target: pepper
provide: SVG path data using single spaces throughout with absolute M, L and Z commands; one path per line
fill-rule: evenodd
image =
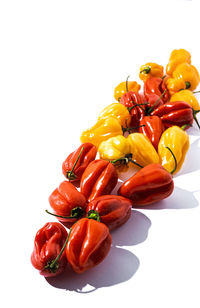
M 163 66 L 159 65 L 155 63 L 150 63 L 150 62 L 143 65 L 140 68 L 139 78 L 144 81 L 145 81 L 150 77 L 157 77 L 162 78 L 164 74 L 163 72 L 164 70 Z
M 186 86 L 185 82 L 183 78 L 165 78 L 166 85 L 168 90 L 170 94 L 171 95 L 172 95 L 177 92 L 181 90 L 183 90 L 187 87 Z
M 182 79 L 185 81 L 186 89 L 190 89 L 191 91 L 195 90 L 198 85 L 200 81 L 200 76 L 198 71 L 195 66 L 192 65 L 185 62 L 186 63 L 182 63 L 176 67 L 176 68 L 173 72 L 172 77 L 178 79 Z
M 168 151 L 167 147 L 171 149 L 175 157 L 177 162 L 177 166 L 176 171 L 177 173 L 179 171 L 184 161 L 187 152 L 189 148 L 189 137 L 187 133 L 184 130 L 177 126 L 172 126 L 164 131 L 161 137 L 160 141 L 158 145 L 158 153 L 163 167 L 170 172 L 174 167 L 174 158 L 172 154 Z
M 80 138 L 81 142 L 89 142 L 96 146 L 98 149 L 98 147 L 101 142 L 106 140 L 112 137 L 120 135 L 123 135 L 123 132 L 121 124 L 119 120 L 119 119 L 109 116 L 111 117 L 104 118 L 98 121 L 97 122 L 94 126 L 87 130 L 83 132 Z
M 98 121 L 104 118 L 111 117 L 109 116 L 115 117 L 119 120 L 122 126 L 129 125 L 131 118 L 131 117 L 128 110 L 124 105 L 117 103 L 113 103 L 104 108 L 101 112 L 98 118 Z
M 87 207 L 86 212 L 90 215 L 93 213 L 94 216 L 96 212 L 99 214 L 100 220 L 103 223 L 108 226 L 108 227 L 110 231 L 120 226 L 126 222 L 129 218 L 131 214 L 131 210 L 132 204 L 130 200 L 121 196 L 111 195 L 105 195 L 94 199 L 94 200 L 89 203 Z
M 147 113 L 148 111 L 148 109 L 152 108 L 152 110 L 164 104 L 164 103 L 161 97 L 160 98 L 157 94 L 149 93 L 151 94 L 146 94 L 146 101 L 147 105 L 146 103 Z
M 161 78 L 155 77 L 149 77 L 144 83 L 144 95 L 146 100 L 147 98 L 147 94 L 152 94 L 150 93 L 157 94 L 160 98 L 162 94 L 162 99 L 165 103 L 166 102 L 168 101 L 170 96 L 165 83 L 165 80 Z
M 183 63 L 187 62 L 185 63 L 191 64 L 191 55 L 187 50 L 183 49 L 177 49 L 179 50 L 174 50 L 172 51 L 170 56 L 169 61 L 166 67 L 166 71 L 167 75 L 171 76 L 174 71 L 179 64 Z
M 189 104 L 193 109 L 194 110 L 198 110 L 200 109 L 200 105 L 198 101 L 192 91 L 188 90 L 182 90 L 172 95 L 170 99 L 170 102 L 179 101 L 183 101 Z
M 118 178 L 117 172 L 114 166 L 108 161 L 102 160 L 103 159 L 99 159 L 91 162 L 85 170 L 82 176 L 80 184 L 80 190 L 85 196 L 89 202 L 98 197 L 102 195 L 106 195 L 111 193 L 111 192 L 117 184 Z
M 174 184 L 173 179 L 171 174 L 167 171 L 159 164 L 150 164 L 140 170 L 136 173 L 129 179 L 122 184 L 118 191 L 118 194 L 127 198 L 131 200 L 133 206 L 145 206 L 164 199 L 171 195 L 174 189 Z
M 146 116 L 140 121 L 140 125 L 139 132 L 145 135 L 149 139 L 156 150 L 157 150 L 159 141 L 162 134 L 164 130 L 164 128 L 163 124 L 161 120 L 158 116 Z
M 55 216 L 57 216 L 58 220 L 63 223 L 63 224 L 69 228 L 74 223 L 81 217 L 83 216 L 85 208 L 86 208 L 86 199 L 84 195 L 76 189 L 76 187 L 71 183 L 67 181 L 63 181 L 52 193 L 49 198 L 49 201 L 50 205 L 54 211 Z M 69 218 L 63 218 L 59 216 L 66 216 Z
M 114 93 L 114 97 L 117 101 L 121 101 L 120 100 L 123 94 L 129 91 L 138 92 L 139 92 L 139 91 L 141 87 L 136 81 L 126 81 L 121 83 L 115 88 Z
M 63 173 L 69 181 L 75 181 L 80 180 L 81 177 L 88 164 L 95 159 L 97 153 L 97 149 L 93 144 L 89 143 L 83 143 L 73 152 L 69 155 L 63 163 L 62 166 L 62 171 Z
M 60 223 L 54 222 L 48 222 L 38 231 L 37 231 L 34 242 L 34 247 L 33 251 L 31 255 L 31 262 L 34 267 L 39 270 L 40 274 L 46 277 L 54 276 L 60 274 L 64 269 L 67 263 L 66 257 L 62 249 L 65 242 L 67 238 L 68 234 L 66 230 Z
M 120 135 L 115 137 L 110 138 L 107 140 L 102 142 L 99 147 L 98 150 L 100 158 L 106 160 L 113 161 L 111 160 L 116 160 L 123 157 L 128 154 L 131 153 L 131 147 L 129 142 L 128 139 L 123 136 Z
M 104 224 L 100 222 L 93 219 L 86 218 L 82 218 L 71 227 L 71 231 L 67 245 L 65 250 L 67 259 L 73 270 L 78 273 L 81 273 L 95 266 L 101 262 L 107 255 L 110 249 L 112 240 L 108 227 Z

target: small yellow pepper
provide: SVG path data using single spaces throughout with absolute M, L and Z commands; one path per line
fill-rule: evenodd
M 141 87 L 136 81 L 126 81 L 121 83 L 115 88 L 114 93 L 114 98 L 118 101 L 120 101 L 121 98 L 123 94 L 124 94 L 129 91 L 138 92 L 139 92 L 139 91 Z
M 121 135 L 118 136 L 109 138 L 108 140 L 101 142 L 98 149 L 99 155 L 101 159 L 110 160 L 110 161 L 122 158 L 123 156 L 124 158 L 126 154 L 130 154 L 131 152 L 131 147 L 129 141 L 128 143 L 128 139 Z
M 145 81 L 150 77 L 157 77 L 162 78 L 164 74 L 164 70 L 163 66 L 159 65 L 155 63 L 150 63 L 150 62 L 143 65 L 140 68 L 139 78 L 144 81 Z
M 181 78 L 177 79 L 179 78 L 166 78 L 166 82 L 165 83 L 170 94 L 171 95 L 172 95 L 177 92 L 181 90 L 186 88 L 185 81 Z
M 177 126 L 172 126 L 164 131 L 159 142 L 158 147 L 158 152 L 161 162 L 162 166 L 169 172 L 173 171 L 176 164 L 173 155 L 171 154 L 173 153 L 175 157 L 177 162 L 177 167 L 175 171 L 175 173 L 179 171 L 184 161 L 185 157 L 186 154 L 189 148 L 189 136 L 184 130 Z M 166 148 L 169 147 L 172 152 L 172 153 Z
M 126 127 L 126 125 L 129 125 L 131 120 L 131 116 L 127 108 L 123 105 L 119 103 L 113 103 L 104 108 L 101 112 L 99 116 L 98 121 L 103 118 L 112 116 L 118 118 L 121 123 L 122 126 Z
M 97 123 L 89 129 L 83 131 L 81 136 L 80 139 L 82 143 L 89 142 L 93 144 L 98 148 L 98 147 L 101 142 L 106 140 L 112 137 L 120 135 L 123 135 L 122 127 L 120 122 L 119 119 L 109 116 L 111 117 L 105 118 L 100 119 L 102 120 L 97 121 Z
M 186 102 L 195 110 L 200 110 L 200 105 L 194 94 L 193 95 L 192 91 L 185 89 L 187 90 L 182 90 L 172 95 L 170 99 L 170 102 L 178 101 L 182 101 Z
M 200 76 L 198 71 L 195 66 L 192 65 L 185 62 L 180 64 L 179 64 L 173 72 L 172 76 L 174 77 L 172 78 L 182 79 L 184 80 L 186 85 L 186 89 L 190 89 L 191 91 L 195 90 L 198 85 L 200 81 Z
M 141 133 L 131 133 L 127 138 L 131 146 L 132 160 L 144 167 L 145 166 L 154 163 L 159 163 L 160 160 L 158 155 L 154 147 L 150 141 L 146 136 Z
M 179 50 L 174 50 L 172 51 L 169 59 L 169 63 L 167 64 L 166 71 L 167 75 L 171 76 L 173 72 L 179 64 L 184 63 L 192 64 L 191 63 L 191 55 L 187 50 L 183 49 L 177 49 Z

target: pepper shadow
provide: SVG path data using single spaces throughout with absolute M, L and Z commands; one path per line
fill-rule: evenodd
M 140 212 L 135 210 L 132 210 L 131 216 L 127 222 L 119 228 L 116 229 L 111 232 L 112 238 L 112 244 L 118 246 L 127 246 L 136 245 L 143 242 L 147 239 L 148 233 L 151 226 L 151 222 L 149 218 L 147 216 Z
M 68 266 L 64 272 L 58 276 L 45 278 L 49 284 L 56 288 L 63 289 L 70 291 L 74 291 L 78 293 L 89 293 L 94 291 L 99 288 L 112 286 L 126 281 L 130 279 L 137 271 L 140 263 L 138 258 L 134 254 L 127 250 L 113 246 L 112 246 L 108 255 L 102 263 L 91 269 L 81 274 L 76 273 Z

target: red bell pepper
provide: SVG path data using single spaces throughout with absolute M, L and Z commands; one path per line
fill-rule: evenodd
M 121 196 L 111 195 L 105 195 L 97 198 L 93 200 L 89 203 L 87 207 L 86 211 L 90 216 L 93 212 L 93 216 L 97 212 L 100 218 L 100 221 L 108 226 L 110 230 L 114 230 L 113 229 L 118 227 L 125 223 L 129 218 L 131 214 L 131 210 L 132 204 L 130 200 Z
M 144 94 L 146 101 L 148 98 L 148 94 L 153 94 L 151 93 L 158 95 L 159 98 L 162 94 L 163 94 L 162 99 L 165 102 L 169 101 L 170 96 L 166 86 L 165 82 L 162 78 L 154 77 L 149 77 L 144 83 Z M 166 92 L 164 93 L 162 92 Z
M 69 228 L 75 222 L 81 217 L 83 216 L 86 206 L 86 199 L 84 195 L 76 189 L 76 187 L 71 183 L 67 181 L 63 181 L 52 193 L 49 198 L 49 202 L 54 211 L 55 216 L 57 216 L 59 221 Z M 59 216 L 66 216 L 69 218 L 63 218 Z
M 69 263 L 74 271 L 78 273 L 82 273 L 88 269 L 93 267 L 102 262 L 108 253 L 110 249 L 112 240 L 108 227 L 104 224 L 98 221 L 91 219 L 83 218 L 78 221 L 71 227 L 71 231 L 66 247 L 66 256 Z
M 75 181 L 80 180 L 82 175 L 88 164 L 96 158 L 97 150 L 97 149 L 93 144 L 89 143 L 84 143 L 80 145 L 78 149 L 77 149 L 69 155 L 63 163 L 62 166 L 62 171 L 63 173 L 69 181 Z
M 98 197 L 102 195 L 105 195 L 110 194 L 116 185 L 118 181 L 118 177 L 117 172 L 113 164 L 108 161 L 100 159 L 91 162 L 85 170 L 82 176 L 80 185 L 80 189 L 81 191 L 85 196 L 89 202 Z
M 162 134 L 164 130 L 164 128 L 163 124 L 161 120 L 158 116 L 146 116 L 140 121 L 140 125 L 139 132 L 144 134 L 145 136 L 149 138 L 149 139 L 157 151 L 159 141 Z
M 118 194 L 127 198 L 131 199 L 133 206 L 144 206 L 164 199 L 171 195 L 174 189 L 174 184 L 173 180 L 172 175 L 159 164 L 150 164 L 137 172 L 129 179 L 122 184 L 118 191 Z
M 63 254 L 63 247 L 68 235 L 66 230 L 60 223 L 54 222 L 48 222 L 37 232 L 35 237 L 34 244 L 34 248 L 31 257 L 31 262 L 34 267 L 39 270 L 40 274 L 46 277 L 54 276 L 60 274 L 64 269 L 67 263 L 66 257 L 64 252 Z

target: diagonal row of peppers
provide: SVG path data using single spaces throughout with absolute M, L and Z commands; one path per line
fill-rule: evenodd
M 56 217 L 59 222 L 47 222 L 36 234 L 31 259 L 32 265 L 45 277 L 59 275 L 69 264 L 76 273 L 81 273 L 99 264 L 107 256 L 112 242 L 111 231 L 125 223 L 131 215 L 131 208 L 145 206 L 164 199 L 171 195 L 174 189 L 173 174 L 180 170 L 189 147 L 189 137 L 185 130 L 192 126 L 195 121 L 200 129 L 196 114 L 200 111 L 200 107 L 194 91 L 200 82 L 200 77 L 198 71 L 191 63 L 191 56 L 189 52 L 183 49 L 172 51 L 165 73 L 163 66 L 155 63 L 147 63 L 140 68 L 139 77 L 144 82 L 143 93 L 139 92 L 142 87 L 135 81 L 127 81 L 121 83 L 115 88 L 114 95 L 116 102 L 104 108 L 100 114 L 95 125 L 81 134 L 81 145 L 66 158 L 62 165 L 62 172 L 66 179 L 49 195 L 49 203 L 53 211 L 45 210 L 48 214 Z M 116 196 L 111 193 L 118 183 L 119 173 L 128 169 L 132 170 L 132 176 L 120 185 Z M 132 166 L 138 169 L 136 173 Z M 79 185 L 79 189 L 75 186 Z

